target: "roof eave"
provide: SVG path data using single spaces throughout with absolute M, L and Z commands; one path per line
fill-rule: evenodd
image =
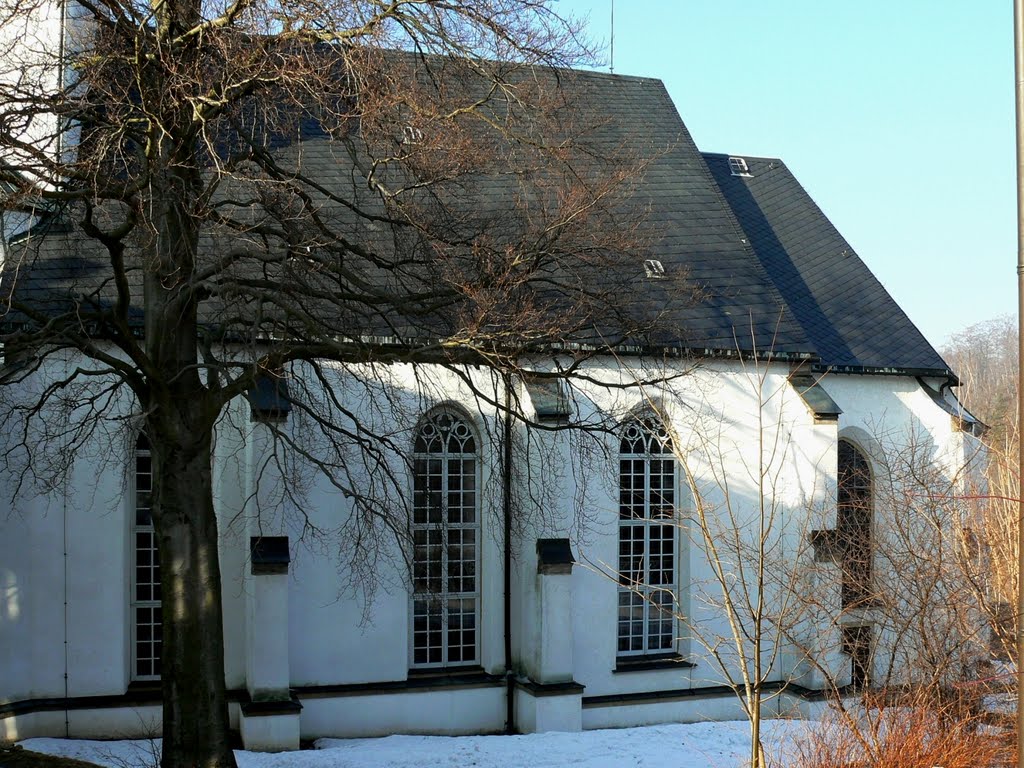
M 853 375 L 873 375 L 923 377 L 939 378 L 944 379 L 952 386 L 957 386 L 961 382 L 949 368 L 937 368 L 891 365 L 891 366 L 853 365 L 829 365 L 818 362 L 813 367 L 813 372 L 822 373 Z

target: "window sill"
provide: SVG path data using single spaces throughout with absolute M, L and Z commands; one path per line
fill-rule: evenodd
M 160 677 L 130 681 L 126 693 L 139 693 L 162 692 L 162 682 Z
M 681 655 L 676 653 L 629 657 L 617 657 L 613 672 L 617 674 L 627 672 L 657 670 L 675 668 L 689 669 L 697 666 L 692 662 L 687 660 Z
M 482 666 L 478 665 L 469 665 L 454 667 L 422 667 L 410 668 L 408 672 L 408 679 L 427 680 L 439 680 L 455 678 L 479 678 L 486 675 Z
M 880 596 L 872 596 L 871 597 L 863 598 L 853 601 L 844 602 L 842 606 L 842 612 L 848 615 L 877 610 L 884 607 L 884 602 Z
M 124 695 L 125 700 L 137 705 L 142 705 L 156 703 L 162 701 L 162 683 L 160 679 L 151 679 L 147 680 L 139 680 L 131 681 L 128 686 Z

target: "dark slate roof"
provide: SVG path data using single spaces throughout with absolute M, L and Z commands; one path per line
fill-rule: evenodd
M 625 255 L 615 282 L 624 285 L 623 301 L 633 303 L 639 315 L 659 315 L 663 330 L 662 340 L 667 346 L 726 353 L 755 350 L 780 356 L 813 357 L 814 349 L 755 255 L 717 186 L 661 80 L 584 71 L 573 71 L 559 76 L 575 124 L 593 126 L 580 141 L 594 156 L 622 155 L 645 166 L 628 200 L 627 218 L 641 211 L 643 218 L 637 238 L 646 244 L 644 257 L 660 260 L 669 276 L 684 275 L 700 297 L 678 291 L 678 283 L 646 279 L 641 260 Z M 345 164 L 342 152 L 323 134 L 306 134 L 299 153 L 292 147 L 280 148 L 281 156 L 294 151 L 304 171 L 328 187 L 354 189 L 352 169 Z M 518 190 L 510 186 L 508 177 L 474 180 L 469 196 L 473 208 L 498 212 L 514 203 Z
M 662 334 L 646 341 L 694 350 L 731 353 L 752 350 L 803 358 L 814 355 L 813 346 L 787 309 L 776 287 L 753 252 L 660 80 L 589 72 L 560 73 L 577 124 L 594 126 L 586 137 L 587 156 L 602 157 L 624 152 L 643 164 L 642 176 L 636 180 L 634 194 L 622 202 L 628 215 L 643 214 L 638 238 L 645 246 L 623 256 L 613 281 L 622 284 L 622 301 L 641 315 L 659 318 Z M 20 299 L 44 306 L 55 306 L 74 296 L 91 295 L 94 307 L 111 303 L 114 289 L 99 250 L 77 231 L 26 238 L 16 290 Z M 273 148 L 280 163 L 293 162 L 325 188 L 366 192 L 365 178 L 352 165 L 352 154 L 323 131 L 302 130 L 299 142 L 277 142 Z M 467 181 L 467 198 L 474 208 L 501 212 L 518 193 L 512 175 Z M 660 259 L 669 277 L 682 276 L 700 292 L 698 301 L 672 280 L 654 280 L 644 277 L 643 259 Z M 338 325 L 347 332 L 380 333 L 381 318 L 337 318 Z M 354 238 L 373 237 L 361 221 L 349 224 L 339 218 L 338 225 Z M 206 320 L 217 324 L 225 312 L 207 301 Z M 345 210 L 323 215 L 345 216 Z
M 728 155 L 706 153 L 702 155 L 761 263 L 821 358 L 819 366 L 838 371 L 899 371 L 951 375 L 949 367 L 883 287 L 843 236 L 839 233 L 780 159 L 744 157 L 750 175 L 740 176 L 731 174 Z
M 623 256 L 615 282 L 622 285 L 622 301 L 641 313 L 665 320 L 661 343 L 700 352 L 723 353 L 752 350 L 814 361 L 835 369 L 947 372 L 947 367 L 779 160 L 750 160 L 751 178 L 731 177 L 725 155 L 700 154 L 660 80 L 587 72 L 558 75 L 573 97 L 567 100 L 577 123 L 595 126 L 587 139 L 592 158 L 625 151 L 645 163 L 634 194 L 622 203 L 631 213 L 644 213 L 638 234 L 647 247 Z M 15 292 L 45 313 L 87 294 L 93 307 L 110 303 L 115 291 L 98 249 L 77 230 L 69 231 L 48 221 L 36 234 L 23 240 L 21 258 L 9 260 L 20 269 Z M 325 132 L 303 125 L 298 137 L 272 146 L 279 163 L 293 162 L 325 188 L 366 192 L 365 178 L 353 164 L 353 155 Z M 466 199 L 469 206 L 499 213 L 517 193 L 500 175 L 466 183 Z M 339 333 L 375 334 L 397 326 L 389 316 L 332 316 Z M 210 301 L 203 311 L 209 323 L 236 323 L 241 338 L 252 330 L 246 312 Z M 661 260 L 668 276 L 682 275 L 701 293 L 697 302 L 674 282 L 644 277 L 644 258 Z M 363 221 L 346 222 L 344 211 L 325 206 L 321 215 L 337 217 L 338 228 L 353 238 L 388 240 L 386 233 L 371 234 Z M 219 250 L 216 232 L 206 242 L 210 253 Z M 9 313 L 8 325 L 20 319 Z M 129 276 L 136 287 L 137 273 Z

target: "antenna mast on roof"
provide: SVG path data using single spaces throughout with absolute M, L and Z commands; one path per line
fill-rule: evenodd
M 615 0 L 611 0 L 610 30 L 610 67 L 609 65 L 610 74 L 614 74 L 614 14 Z

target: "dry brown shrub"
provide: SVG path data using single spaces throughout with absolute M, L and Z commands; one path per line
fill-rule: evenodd
M 868 693 L 858 705 L 838 701 L 820 720 L 808 724 L 807 734 L 790 747 L 788 760 L 773 762 L 793 768 L 970 768 L 995 768 L 1011 765 L 1014 756 L 1005 736 L 987 722 L 985 715 L 963 697 L 929 692 L 894 693 L 884 691 Z

